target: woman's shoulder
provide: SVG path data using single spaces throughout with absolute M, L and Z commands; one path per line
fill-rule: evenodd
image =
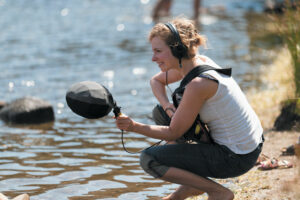
M 197 77 L 192 80 L 191 81 L 186 87 L 186 91 L 192 94 L 197 95 L 201 94 L 201 96 L 206 96 L 204 97 L 208 98 L 215 94 L 218 88 L 218 83 L 209 79 L 201 77 Z
M 203 62 L 200 64 L 204 64 L 209 65 L 216 68 L 221 68 L 216 62 L 209 57 L 205 55 L 198 55 L 198 57 L 200 61 L 201 62 Z

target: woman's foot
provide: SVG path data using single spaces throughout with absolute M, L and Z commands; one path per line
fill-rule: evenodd
M 218 191 L 210 194 L 207 195 L 209 195 L 208 200 L 232 200 L 234 199 L 234 195 L 232 191 L 224 187 L 222 191 Z
M 176 189 L 177 190 L 166 197 L 163 198 L 163 200 L 183 200 L 187 198 L 188 197 L 204 194 L 202 193 L 205 193 L 197 189 L 187 186 L 181 185 L 180 187 Z

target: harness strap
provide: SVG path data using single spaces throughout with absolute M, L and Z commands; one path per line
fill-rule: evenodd
M 191 70 L 183 79 L 180 84 L 179 88 L 185 87 L 192 79 L 198 76 L 202 73 L 206 71 L 213 70 L 228 76 L 230 77 L 232 72 L 232 68 L 215 68 L 211 66 L 207 65 L 199 65 Z
M 178 88 L 176 88 L 172 95 L 173 103 L 176 108 L 177 108 L 179 103 L 178 103 L 177 99 L 181 100 L 182 96 L 184 92 L 185 87 L 191 80 L 200 75 L 205 71 L 214 70 L 230 77 L 232 72 L 232 68 L 215 68 L 211 66 L 207 65 L 199 65 L 191 70 L 183 79 L 180 84 Z M 214 142 L 209 132 L 205 126 L 202 122 L 200 118 L 200 117 L 199 113 L 196 118 L 196 121 L 198 121 L 198 125 L 202 128 L 204 132 L 212 144 Z M 182 94 L 181 96 L 177 94 Z

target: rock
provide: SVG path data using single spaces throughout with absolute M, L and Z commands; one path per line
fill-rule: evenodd
M 30 200 L 30 198 L 28 194 L 23 194 L 19 195 L 16 197 L 11 200 Z M 4 194 L 0 193 L 0 200 L 9 200 Z
M 4 105 L 4 106 L 0 111 L 0 118 L 5 122 L 11 124 L 39 124 L 54 121 L 55 117 L 54 116 L 54 112 L 52 106 L 47 102 L 43 100 L 39 99 L 35 97 L 23 97 L 12 102 Z
M 16 197 L 11 200 L 30 200 L 30 198 L 28 194 L 23 194 L 19 195 Z
M 264 11 L 268 13 L 283 13 L 283 10 L 285 6 L 284 4 L 284 0 L 266 0 L 265 3 L 265 9 Z
M 8 199 L 4 194 L 0 193 L 0 200 L 8 200 Z
M 0 101 L 0 111 L 6 104 L 6 103 L 2 101 Z M 1 200 L 1 199 L 0 198 L 0 200 Z
M 265 4 L 264 11 L 267 13 L 283 14 L 284 13 L 286 8 L 289 8 L 296 9 L 297 5 L 297 1 L 300 1 L 298 0 L 265 0 Z
M 281 112 L 280 114 L 275 121 L 274 126 L 275 130 L 279 131 L 295 129 L 299 129 L 300 127 L 300 99 L 290 99 L 283 102 Z

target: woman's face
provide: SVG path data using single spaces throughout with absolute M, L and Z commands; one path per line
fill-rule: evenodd
M 161 70 L 161 71 L 165 72 L 172 68 L 175 68 L 178 64 L 178 59 L 173 56 L 171 51 L 169 47 L 160 37 L 154 37 L 151 41 L 152 48 L 153 54 L 152 61 L 157 63 Z

